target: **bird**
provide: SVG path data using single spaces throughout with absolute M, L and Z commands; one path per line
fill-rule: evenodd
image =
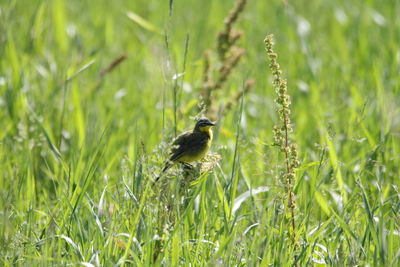
M 159 180 L 164 172 L 165 172 L 176 163 L 189 163 L 201 160 L 207 153 L 210 148 L 213 137 L 213 133 L 211 128 L 217 125 L 205 117 L 201 117 L 197 122 L 192 130 L 186 131 L 177 136 L 172 143 L 171 148 L 171 152 L 169 158 L 161 172 L 154 182 L 154 184 Z

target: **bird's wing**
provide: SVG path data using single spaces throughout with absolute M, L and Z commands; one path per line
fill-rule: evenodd
M 174 161 L 177 160 L 189 152 L 190 152 L 197 149 L 196 148 L 203 146 L 208 140 L 203 134 L 199 134 L 195 132 L 191 131 L 188 131 L 183 133 L 177 137 L 176 138 L 172 144 L 170 161 Z

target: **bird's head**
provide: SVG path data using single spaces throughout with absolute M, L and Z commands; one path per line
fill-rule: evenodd
M 202 117 L 204 118 L 199 119 L 196 124 L 194 129 L 197 130 L 204 132 L 208 132 L 210 128 L 216 125 L 216 124 L 212 122 L 207 118 Z

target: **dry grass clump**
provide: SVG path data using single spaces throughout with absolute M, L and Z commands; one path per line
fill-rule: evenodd
M 201 94 L 202 100 L 200 107 L 203 113 L 204 113 L 210 118 L 214 120 L 217 118 L 217 106 L 215 92 L 224 88 L 226 82 L 229 78 L 232 72 L 238 64 L 245 53 L 246 50 L 236 45 L 238 41 L 242 36 L 244 32 L 234 29 L 234 26 L 245 7 L 247 0 L 238 0 L 234 7 L 224 21 L 224 28 L 217 35 L 216 54 L 217 52 L 218 59 L 216 65 L 212 64 L 211 58 L 213 54 L 211 50 L 204 51 L 204 64 L 202 86 Z M 242 90 L 235 95 L 230 97 L 224 109 L 224 114 L 231 109 L 233 103 L 237 103 L 243 94 Z M 244 93 L 247 93 L 255 84 L 254 80 L 249 80 L 245 82 Z

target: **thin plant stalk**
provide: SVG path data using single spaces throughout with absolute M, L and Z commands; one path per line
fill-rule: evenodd
M 291 125 L 290 116 L 290 97 L 287 92 L 287 84 L 286 80 L 282 78 L 282 72 L 277 61 L 277 55 L 273 50 L 273 35 L 269 35 L 264 39 L 265 47 L 270 63 L 270 68 L 273 74 L 274 78 L 273 84 L 278 95 L 275 101 L 278 105 L 278 114 L 282 124 L 278 126 L 274 126 L 274 144 L 280 147 L 281 152 L 284 152 L 285 162 L 286 167 L 281 177 L 282 181 L 285 186 L 285 195 L 287 195 L 287 209 L 289 210 L 290 216 L 291 230 L 289 227 L 289 235 L 294 246 L 296 249 L 296 233 L 295 210 L 296 207 L 295 202 L 295 196 L 293 189 L 295 182 L 295 170 L 299 165 L 296 144 L 292 143 L 290 139 L 290 133 L 293 131 Z

